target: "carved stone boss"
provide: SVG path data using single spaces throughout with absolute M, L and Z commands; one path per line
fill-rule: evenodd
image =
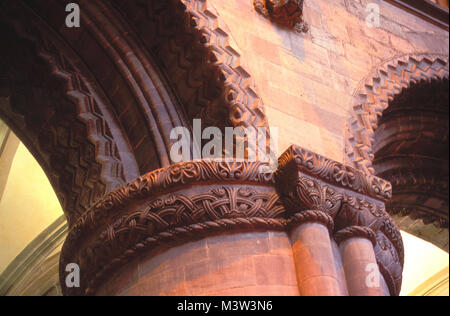
M 309 28 L 305 21 L 303 19 L 303 6 L 304 0 L 253 0 L 254 7 L 256 11 L 272 21 L 273 22 L 287 28 L 294 29 L 300 32 L 307 32 Z
M 65 279 L 64 267 L 69 263 L 78 263 L 82 272 L 81 288 L 70 289 L 63 287 L 64 295 L 94 295 L 97 289 L 110 274 L 134 259 L 157 247 L 170 247 L 172 242 L 186 242 L 226 232 L 259 230 L 290 231 L 306 223 L 321 223 L 332 240 L 335 232 L 353 226 L 370 227 L 377 241 L 374 251 L 378 263 L 392 295 L 398 295 L 401 282 L 403 247 L 399 231 L 385 211 L 384 202 L 392 195 L 389 183 L 375 177 L 368 177 L 357 171 L 298 147 L 291 147 L 280 159 L 279 171 L 275 174 L 260 174 L 262 163 L 240 162 L 210 162 L 206 161 L 183 163 L 149 173 L 107 195 L 87 212 L 72 226 L 62 251 L 60 270 L 61 281 Z

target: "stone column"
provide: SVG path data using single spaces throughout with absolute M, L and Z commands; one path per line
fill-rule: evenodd
M 386 294 L 399 295 L 402 279 L 404 251 L 400 232 L 386 211 L 385 204 L 392 196 L 392 185 L 384 180 L 364 173 L 351 167 L 341 164 L 297 146 L 292 146 L 279 158 L 279 166 L 275 177 L 278 189 L 286 208 L 287 214 L 295 225 L 290 231 L 299 286 L 301 295 L 382 295 Z M 333 221 L 338 230 L 346 227 L 359 226 L 363 227 L 359 231 L 366 231 L 366 227 L 374 227 L 376 231 L 377 241 L 373 232 L 369 235 L 369 239 L 341 241 L 342 252 L 335 241 L 330 237 Z M 370 268 L 377 268 L 377 262 L 383 275 L 377 288 L 360 286 L 361 281 L 366 279 L 365 269 L 368 264 Z M 346 236 L 344 231 L 337 236 Z
M 284 215 L 285 209 L 277 193 L 271 176 L 260 173 L 261 164 L 246 162 L 213 162 L 201 161 L 174 165 L 147 174 L 109 194 L 79 219 L 70 231 L 62 252 L 60 270 L 61 285 L 65 295 L 129 295 L 137 296 L 174 295 L 178 296 L 229 295 L 295 296 L 299 294 L 294 262 L 289 237 L 285 230 L 288 223 Z M 64 282 L 66 275 L 65 267 L 72 263 L 79 264 L 81 277 L 81 288 L 66 288 Z
M 374 250 L 377 241 L 375 234 L 370 228 L 364 227 L 352 226 L 338 232 L 334 237 L 340 246 L 341 256 L 342 255 L 348 290 L 350 296 L 382 296 L 389 295 L 389 291 L 379 270 Z
M 300 293 L 303 296 L 340 296 L 344 295 L 339 280 L 333 253 L 330 235 L 334 228 L 333 220 L 330 216 L 323 212 L 319 211 L 306 211 L 295 215 L 293 221 L 293 228 L 291 232 L 291 237 Z
M 391 295 L 398 295 L 401 284 L 403 250 L 400 233 L 384 210 L 384 201 L 389 193 L 389 185 L 382 180 L 374 177 L 367 178 L 355 170 L 299 148 L 294 147 L 282 157 L 277 174 L 261 174 L 262 163 L 201 161 L 176 164 L 147 174 L 107 195 L 72 224 L 61 254 L 60 279 L 64 295 L 175 295 L 264 296 L 279 295 L 328 296 L 355 295 L 383 295 L 388 283 Z M 365 266 L 378 263 L 383 273 L 380 288 L 364 287 Z M 81 276 L 80 288 L 65 288 L 66 266 L 77 263 Z M 330 237 L 334 230 L 334 224 L 339 227 L 350 227 L 354 225 L 377 227 L 376 259 L 372 243 L 376 243 L 373 232 L 365 228 L 346 230 L 336 235 L 341 247 L 344 265 L 336 242 Z M 367 235 L 356 234 L 362 231 Z

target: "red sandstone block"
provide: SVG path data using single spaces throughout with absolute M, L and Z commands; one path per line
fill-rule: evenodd
M 301 288 L 300 292 L 301 296 L 338 296 L 342 295 L 341 290 L 339 285 L 339 281 L 332 277 L 326 276 L 317 277 L 311 278 L 305 281 L 301 284 Z
M 149 274 L 156 275 L 164 271 L 172 268 L 176 266 L 179 266 L 187 262 L 192 263 L 205 259 L 208 255 L 208 251 L 205 240 L 198 241 L 192 242 L 157 253 L 152 253 L 140 260 L 139 269 L 139 276 L 143 277 Z
M 252 257 L 243 257 L 225 258 L 206 260 L 196 264 L 189 264 L 185 266 L 186 286 L 189 295 L 197 295 L 198 293 L 202 293 L 226 290 L 229 289 L 256 285 L 255 269 L 253 263 Z
M 347 258 L 352 258 L 352 262 L 355 261 L 362 261 L 377 262 L 374 254 L 372 242 L 367 239 L 361 238 L 357 239 L 351 239 L 346 241 L 342 243 L 340 247 L 342 250 L 342 257 Z
M 310 32 L 311 32 L 312 39 L 313 43 L 314 43 L 328 50 L 329 51 L 336 53 L 334 54 L 343 55 L 344 53 L 343 44 L 341 40 L 328 33 L 323 30 L 311 26 Z
M 138 265 L 136 261 L 135 261 L 128 264 L 123 268 L 117 272 L 105 283 L 99 287 L 98 296 L 115 296 L 119 294 L 133 286 L 138 280 Z
M 269 244 L 268 240 L 269 236 L 268 231 L 263 233 L 251 233 L 239 234 L 221 235 L 216 237 L 208 238 L 207 240 L 208 256 L 213 260 L 218 260 L 223 258 L 242 257 L 257 254 L 261 254 L 269 252 Z
M 286 254 L 290 253 L 292 257 L 292 248 L 289 236 L 286 232 L 269 232 L 269 240 L 268 238 L 270 253 L 273 254 Z
M 262 56 L 266 59 L 273 63 L 280 65 L 281 64 L 281 60 L 278 47 L 273 45 L 272 43 L 266 40 L 262 37 L 258 37 L 251 34 L 247 34 L 247 39 L 252 50 L 254 54 Z
M 253 259 L 256 275 L 256 281 L 258 285 L 266 285 L 289 286 L 297 286 L 296 270 L 294 260 L 292 255 L 288 256 L 276 255 L 265 255 L 261 256 L 254 256 Z
M 124 295 L 129 296 L 182 296 L 187 294 L 186 285 L 184 281 L 185 280 L 184 271 L 183 269 L 176 268 L 174 269 L 169 269 L 161 272 L 155 275 L 150 274 L 145 277 L 140 279 L 130 290 L 125 292 Z

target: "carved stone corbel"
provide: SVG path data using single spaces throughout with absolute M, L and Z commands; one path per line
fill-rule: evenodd
M 307 24 L 303 19 L 303 0 L 253 0 L 255 10 L 273 22 L 282 26 L 286 27 L 290 29 L 294 29 L 299 32 L 306 32 L 309 30 L 309 26 Z

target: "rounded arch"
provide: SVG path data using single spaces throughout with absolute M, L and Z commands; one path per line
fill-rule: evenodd
M 354 95 L 353 103 L 351 111 L 351 118 L 348 123 L 346 141 L 346 155 L 348 162 L 368 174 L 374 175 L 375 171 L 372 164 L 374 157 L 373 144 L 374 146 L 374 132 L 378 126 L 378 120 L 382 115 L 383 111 L 387 109 L 391 100 L 405 88 L 407 88 L 413 83 L 421 80 L 444 79 L 449 77 L 449 69 L 448 56 L 428 54 L 421 54 L 417 55 L 406 55 L 394 58 L 384 63 L 378 67 L 372 73 L 362 80 Z
M 401 229 L 427 240 L 448 251 L 448 194 L 439 194 L 442 189 L 448 191 L 448 80 L 449 74 L 448 57 L 424 54 L 397 58 L 386 63 L 363 81 L 355 96 L 355 104 L 353 108 L 353 115 L 349 123 L 346 149 L 348 161 L 367 174 L 381 176 L 393 183 L 393 198 L 386 207 L 395 218 Z M 431 187 L 442 187 L 438 192 L 431 192 Z M 437 162 L 442 162 L 447 160 L 442 166 L 436 166 Z
M 0 21 L 3 35 L 11 44 L 7 50 L 1 50 L 1 96 L 8 97 L 10 106 L 1 108 L 0 115 L 23 141 L 46 171 L 62 203 L 70 225 L 91 205 L 104 194 L 140 175 L 170 164 L 170 133 L 173 127 L 184 126 L 189 128 L 191 118 L 203 118 L 210 126 L 268 126 L 262 103 L 255 90 L 250 76 L 242 64 L 241 57 L 214 9 L 204 0 L 142 0 L 77 1 L 82 9 L 82 27 L 76 30 L 65 27 L 65 1 L 55 0 L 4 1 L 0 5 Z

